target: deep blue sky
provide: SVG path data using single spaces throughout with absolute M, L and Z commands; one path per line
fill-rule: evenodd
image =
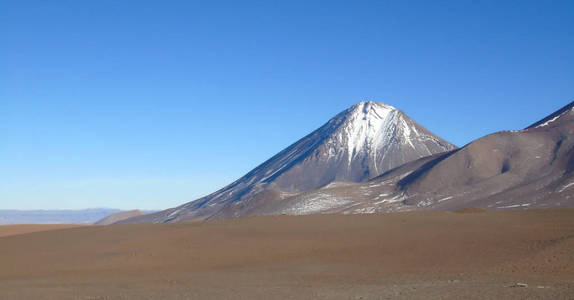
M 498 130 L 522 128 L 574 100 L 574 1 L 241 1 L 31 1 L 0 1 L 0 208 L 69 208 L 102 207 L 160 209 L 182 204 L 224 186 L 327 121 L 330 117 L 359 101 L 368 99 L 392 104 L 435 133 L 460 146 L 476 138 Z

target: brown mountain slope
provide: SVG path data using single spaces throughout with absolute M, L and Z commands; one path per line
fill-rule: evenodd
M 523 130 L 500 132 L 479 139 L 460 149 L 432 162 L 432 166 L 418 169 L 397 183 L 404 197 L 404 205 L 431 206 L 435 208 L 458 208 L 471 206 L 496 208 L 574 207 L 574 189 L 570 189 L 574 158 L 574 104 L 572 103 L 556 113 Z M 444 201 L 436 201 L 445 197 L 452 197 Z
M 94 225 L 108 225 L 128 219 L 133 217 L 145 215 L 145 213 L 140 210 L 131 210 L 129 211 L 123 211 L 116 213 L 115 213 L 100 220 L 94 223 Z

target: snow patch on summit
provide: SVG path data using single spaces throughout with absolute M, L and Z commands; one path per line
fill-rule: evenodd
M 398 147 L 404 150 L 404 147 L 410 148 L 413 152 L 418 153 L 420 157 L 433 154 L 437 150 L 431 151 L 425 142 L 430 142 L 443 147 L 445 151 L 453 149 L 453 145 L 445 145 L 431 135 L 419 131 L 416 124 L 395 107 L 381 103 L 369 101 L 364 101 L 353 106 L 335 118 L 340 125 L 327 139 L 326 144 L 330 146 L 327 150 L 329 157 L 347 155 L 347 167 L 350 168 L 352 162 L 358 157 L 371 157 L 375 174 L 391 168 L 387 165 L 383 166 L 377 165 L 383 162 L 391 150 Z M 344 145 L 345 152 L 341 152 L 341 145 Z
M 396 126 L 396 115 L 398 110 L 391 106 L 370 102 L 362 102 L 352 109 L 347 119 L 341 130 L 335 137 L 342 142 L 347 140 L 347 152 L 349 164 L 358 153 L 365 150 L 376 153 L 378 146 L 388 140 L 388 132 L 391 127 Z

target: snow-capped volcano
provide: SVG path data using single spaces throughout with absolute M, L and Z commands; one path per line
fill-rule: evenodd
M 166 222 L 209 218 L 226 207 L 246 205 L 253 206 L 256 202 L 263 206 L 269 201 L 279 201 L 287 196 L 317 188 L 335 181 L 361 182 L 377 176 L 393 168 L 422 157 L 454 149 L 455 146 L 434 135 L 412 120 L 401 111 L 390 105 L 369 101 L 364 101 L 352 106 L 334 117 L 321 127 L 285 149 L 236 181 L 220 190 L 207 196 L 179 207 L 129 220 L 129 222 Z M 238 211 L 234 216 L 242 215 Z
M 369 101 L 365 101 L 355 105 L 331 119 L 327 125 L 331 124 L 332 131 L 324 143 L 326 149 L 321 149 L 326 155 L 344 158 L 349 167 L 356 161 L 364 162 L 367 157 L 369 177 L 382 173 L 411 160 L 441 152 L 454 149 L 453 145 L 434 135 L 413 121 L 401 111 L 390 105 Z M 348 178 L 354 181 L 362 180 L 367 178 Z

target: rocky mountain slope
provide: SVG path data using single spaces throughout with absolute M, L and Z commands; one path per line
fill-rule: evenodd
M 404 196 L 404 205 L 429 206 L 442 209 L 452 209 L 471 206 L 490 208 L 534 208 L 574 206 L 573 169 L 574 171 L 574 102 L 523 130 L 498 132 L 479 139 L 458 150 L 443 156 L 418 169 L 397 183 Z
M 388 105 L 369 101 L 356 104 L 337 115 L 320 128 L 293 144 L 233 183 L 210 195 L 178 207 L 153 214 L 127 219 L 125 223 L 169 222 L 190 220 L 207 219 L 215 216 L 230 215 L 236 217 L 246 215 L 246 209 L 256 207 L 258 211 L 267 206 L 273 207 L 284 199 L 336 182 L 363 182 L 404 164 L 427 156 L 455 149 L 456 147 L 430 132 L 412 120 L 400 110 Z

